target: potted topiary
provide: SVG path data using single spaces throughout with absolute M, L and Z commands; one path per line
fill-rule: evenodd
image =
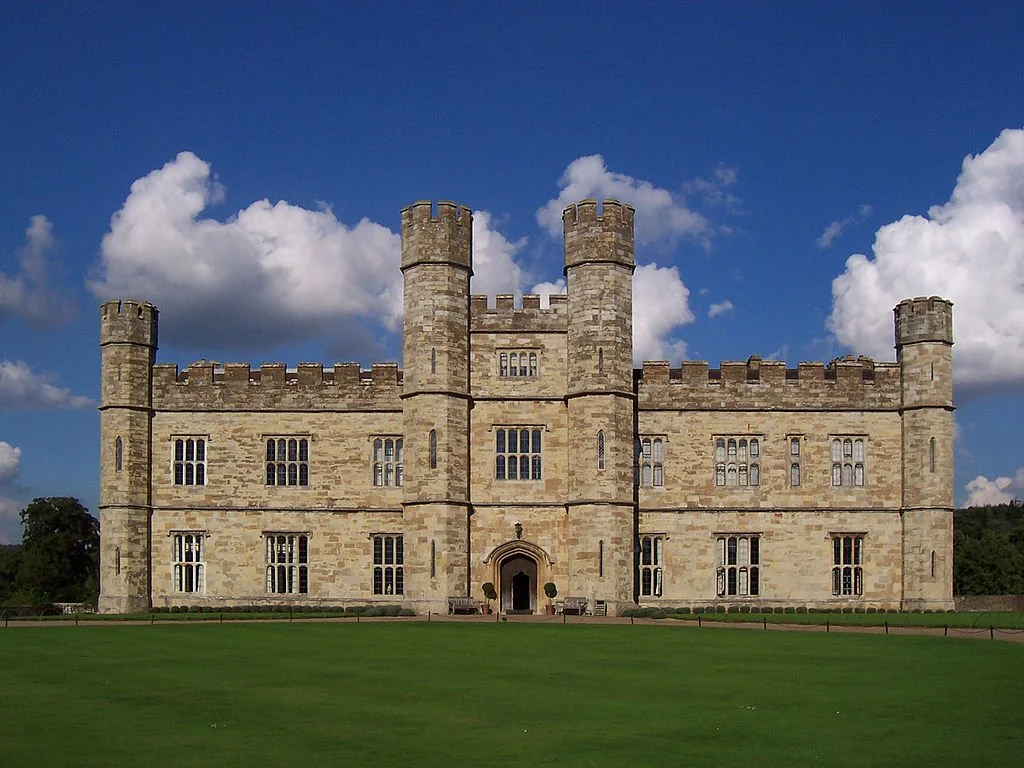
M 481 608 L 482 613 L 489 614 L 492 612 L 491 608 L 490 601 L 497 598 L 497 594 L 495 586 L 492 582 L 487 582 L 482 585 L 483 592 L 487 601 Z
M 556 585 L 552 582 L 545 583 L 543 588 L 545 594 L 548 599 L 548 602 L 546 606 L 546 613 L 549 615 L 554 615 L 555 611 L 555 607 L 551 601 L 557 596 L 557 590 Z

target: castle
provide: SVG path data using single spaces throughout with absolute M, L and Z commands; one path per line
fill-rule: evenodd
M 951 303 L 937 297 L 907 299 L 894 308 L 897 363 L 847 358 L 797 367 L 753 357 L 712 368 L 702 362 L 632 364 L 633 208 L 615 201 L 585 200 L 563 211 L 566 291 L 543 308 L 537 295 L 496 297 L 470 296 L 472 212 L 449 203 L 418 202 L 401 211 L 401 269 L 404 279 L 404 371 L 394 364 L 299 366 L 195 363 L 184 370 L 156 362 L 158 309 L 144 301 L 109 301 L 101 307 L 101 612 L 134 612 L 157 606 L 402 604 L 421 612 L 447 610 L 451 597 L 483 598 L 482 584 L 494 583 L 500 611 L 541 612 L 548 601 L 542 585 L 553 582 L 560 595 L 612 616 L 634 605 L 941 609 L 952 608 L 953 404 Z

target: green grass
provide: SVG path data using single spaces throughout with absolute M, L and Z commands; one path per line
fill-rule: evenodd
M 907 636 L 705 630 L 664 622 L 649 626 L 365 622 L 336 624 L 166 624 L 154 626 L 0 628 L 0 763 L 6 766 L 230 766 L 320 765 L 510 766 L 517 765 L 644 766 L 894 766 L 1019 765 L 1024 743 L 1024 644 Z
M 787 624 L 799 624 L 824 626 L 827 622 L 834 626 L 882 626 L 887 623 L 891 627 L 971 628 L 987 629 L 991 626 L 997 629 L 1024 630 L 1024 612 L 973 612 L 919 613 L 911 612 L 889 613 L 782 613 L 707 613 L 699 615 L 702 621 L 718 621 Z M 697 622 L 697 614 L 668 614 L 666 618 Z

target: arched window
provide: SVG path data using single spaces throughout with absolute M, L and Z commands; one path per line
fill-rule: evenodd
M 530 353 L 529 358 L 529 376 L 536 377 L 538 373 L 538 357 L 536 353 Z
M 518 353 L 511 353 L 509 357 L 510 361 L 509 375 L 513 377 L 518 376 Z
M 759 464 L 753 462 L 750 466 L 750 486 L 759 486 L 760 475 L 759 468 Z
M 842 486 L 842 469 L 841 464 L 837 463 L 832 463 L 832 486 Z
M 115 443 L 115 470 L 119 472 L 122 471 L 123 461 L 123 443 L 121 437 L 117 437 Z
M 597 462 L 599 470 L 605 470 L 605 438 L 603 430 L 598 432 L 597 439 Z
M 791 463 L 791 486 L 796 487 L 800 486 L 800 467 L 799 463 Z
M 403 482 L 403 473 L 404 455 L 403 442 L 402 438 L 386 437 L 379 437 L 374 439 L 373 446 L 373 481 L 375 486 L 401 486 Z
M 431 430 L 429 433 L 428 460 L 430 470 L 431 469 L 436 469 L 437 465 L 437 435 L 436 430 Z
M 726 469 L 724 463 L 716 463 L 716 486 L 724 486 L 726 482 Z

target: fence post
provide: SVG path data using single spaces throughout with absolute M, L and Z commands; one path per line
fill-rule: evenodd
M 888 635 L 889 631 L 888 633 L 889 628 L 887 620 L 884 622 L 885 630 L 885 634 Z
M 948 637 L 948 624 L 946 625 L 944 625 L 944 637 Z
M 830 633 L 830 623 L 828 619 L 826 619 L 826 633 Z
M 765 616 L 762 616 L 763 627 L 766 631 L 767 628 L 766 616 L 765 618 Z
M 993 639 L 994 641 L 994 626 L 992 625 L 990 625 L 990 639 Z
M 698 614 L 698 628 L 702 627 L 701 626 L 702 619 L 701 615 Z

